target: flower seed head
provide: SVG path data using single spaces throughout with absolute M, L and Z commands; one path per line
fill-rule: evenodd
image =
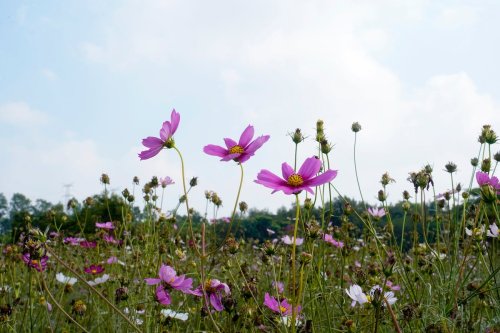
M 293 134 L 290 134 L 291 137 L 293 142 L 296 144 L 298 144 L 303 141 L 305 140 L 304 136 L 303 136 L 300 128 L 297 128 Z
M 361 126 L 358 122 L 354 122 L 351 127 L 351 130 L 356 133 L 360 131 L 361 130 Z
M 100 180 L 102 184 L 106 184 L 109 185 L 110 183 L 110 179 L 108 175 L 104 173 L 103 173 L 100 178 Z
M 445 170 L 449 173 L 451 174 L 455 172 L 456 172 L 457 168 L 456 164 L 452 162 L 448 162 L 445 166 Z
M 487 158 L 483 160 L 481 166 L 481 171 L 488 173 L 490 172 L 491 166 L 491 159 Z

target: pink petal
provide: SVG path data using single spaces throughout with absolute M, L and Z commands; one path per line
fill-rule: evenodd
M 163 145 L 163 141 L 160 139 L 156 137 L 148 137 L 144 139 L 143 138 L 142 143 L 143 145 L 148 148 L 157 148 L 159 145 L 160 147 Z
M 204 147 L 203 150 L 206 154 L 214 156 L 223 157 L 227 155 L 229 151 L 224 148 L 216 145 L 208 145 Z
M 155 156 L 162 150 L 162 146 L 160 146 L 156 148 L 151 148 L 140 153 L 137 155 L 139 156 L 141 160 L 145 160 L 151 158 Z
M 261 136 L 259 137 L 248 145 L 245 149 L 246 152 L 248 153 L 252 153 L 252 154 L 261 147 L 264 143 L 268 141 L 270 137 L 269 135 L 264 135 L 266 136 Z
M 180 115 L 174 108 L 171 113 L 171 121 L 170 132 L 173 136 L 176 131 L 180 122 Z
M 307 183 L 307 186 L 318 186 L 323 184 L 328 183 L 334 179 L 337 175 L 337 171 L 335 170 L 328 170 L 323 173 L 305 182 L 306 185 Z
M 282 174 L 285 181 L 289 180 L 288 179 L 294 172 L 293 168 L 285 162 L 285 163 L 282 164 Z
M 161 129 L 160 130 L 160 137 L 163 141 L 164 142 L 166 141 L 172 136 L 171 125 L 169 121 L 165 121 L 163 124 Z
M 155 285 L 161 282 L 161 279 L 155 278 L 144 278 L 145 282 L 149 285 Z
M 237 143 L 233 140 L 229 138 L 224 138 L 224 140 L 228 150 L 237 145 Z
M 229 154 L 225 156 L 220 160 L 222 161 L 229 161 L 235 159 L 236 159 L 242 154 L 238 153 L 233 153 L 235 154 Z
M 224 308 L 222 304 L 220 296 L 214 293 L 210 294 L 210 302 L 216 311 L 220 311 L 224 310 Z
M 321 162 L 318 158 L 314 157 L 309 157 L 311 158 L 307 158 L 300 168 L 298 172 L 303 178 L 304 180 L 308 180 L 309 179 L 318 173 L 321 167 Z
M 156 292 L 157 301 L 163 305 L 170 305 L 171 303 L 171 297 L 169 293 L 161 285 L 157 287 Z
M 249 125 L 243 132 L 240 137 L 238 144 L 239 145 L 244 148 L 244 146 L 245 148 L 248 144 L 252 139 L 254 135 L 254 130 L 253 126 Z

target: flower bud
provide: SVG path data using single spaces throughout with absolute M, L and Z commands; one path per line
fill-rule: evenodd
M 488 173 L 490 172 L 491 166 L 491 160 L 488 158 L 487 158 L 483 160 L 481 166 L 481 171 Z
M 197 186 L 198 182 L 198 181 L 197 177 L 193 177 L 192 179 L 191 177 L 190 183 L 189 183 L 191 187 L 193 187 Z
M 122 192 L 123 197 L 126 199 L 129 197 L 130 193 L 126 187 Z
M 110 179 L 108 175 L 104 173 L 103 173 L 100 178 L 100 182 L 104 184 L 108 184 L 109 186 L 110 182 Z
M 311 199 L 312 198 L 306 198 L 304 201 L 304 208 L 305 210 L 309 210 L 313 207 L 313 203 Z
M 73 302 L 72 312 L 75 314 L 82 316 L 84 315 L 87 309 L 86 304 L 81 300 L 77 300 Z
M 324 124 L 322 120 L 318 120 L 316 126 L 316 141 L 319 142 L 320 142 L 325 138 L 324 133 Z
M 304 265 L 305 265 L 311 262 L 313 258 L 314 257 L 310 254 L 305 252 L 302 252 L 300 256 L 300 262 Z
M 462 194 L 462 198 L 465 200 L 467 200 L 469 197 L 469 193 L 467 192 L 463 192 Z
M 358 122 L 354 122 L 351 127 L 351 130 L 356 133 L 360 131 L 361 130 L 361 126 Z
M 135 185 L 139 185 L 139 178 L 136 176 L 133 177 L 133 182 Z
M 431 174 L 433 171 L 433 167 L 431 165 L 427 164 L 424 168 L 425 173 Z
M 476 158 L 472 158 L 471 161 L 470 160 L 472 166 L 475 167 L 478 165 L 478 159 Z
M 385 201 L 387 197 L 383 190 L 379 190 L 378 193 L 378 199 L 380 202 L 384 202 Z
M 332 149 L 332 145 L 325 139 L 324 139 L 320 141 L 321 152 L 324 154 L 326 154 L 330 153 Z
M 406 191 L 403 191 L 403 196 L 404 200 L 409 200 L 410 196 L 411 197 L 408 191 L 404 190 Z
M 410 205 L 411 204 L 407 201 L 406 201 L 402 203 L 402 209 L 406 212 L 411 208 Z
M 387 184 L 391 183 L 395 182 L 395 180 L 389 176 L 388 172 L 387 172 L 382 175 L 380 183 L 384 186 L 389 185 Z
M 245 213 L 248 209 L 248 205 L 245 201 L 241 201 L 239 204 L 239 209 L 241 213 Z
M 292 140 L 295 144 L 299 144 L 301 142 L 305 139 L 301 132 L 301 129 L 297 128 L 293 134 L 291 134 Z
M 445 166 L 445 168 L 446 172 L 451 173 L 449 174 L 456 172 L 457 168 L 456 164 L 452 162 L 448 162 Z
M 500 162 L 500 151 L 494 154 L 494 159 L 496 162 Z
M 350 203 L 346 202 L 345 204 L 344 202 L 344 207 L 343 211 L 346 216 L 348 216 L 352 214 L 353 210 L 352 205 Z

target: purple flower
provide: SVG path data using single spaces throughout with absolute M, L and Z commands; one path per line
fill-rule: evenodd
M 270 296 L 269 293 L 265 293 L 264 303 L 263 304 L 276 313 L 280 314 L 282 316 L 288 316 L 292 315 L 292 305 L 285 299 L 279 301 L 275 298 Z M 295 308 L 295 312 L 298 314 L 301 310 L 301 306 L 299 306 Z
M 227 295 L 231 294 L 230 293 L 230 289 L 227 284 L 223 283 L 216 279 L 208 279 L 203 286 L 201 285 L 196 289 L 192 291 L 192 294 L 201 297 L 204 295 L 202 289 L 203 287 L 210 301 L 210 303 L 216 311 L 223 311 L 224 307 L 222 304 L 222 292 Z
M 75 246 L 77 246 L 81 244 L 79 243 L 85 240 L 84 238 L 67 237 L 62 241 L 66 244 L 69 244 Z
M 162 264 L 159 271 L 159 278 L 148 278 L 144 279 L 148 285 L 155 285 L 159 284 L 156 290 L 156 296 L 159 303 L 163 305 L 169 305 L 171 302 L 171 297 L 167 289 L 175 289 L 187 294 L 192 294 L 192 278 L 185 279 L 185 275 L 177 276 L 175 271 L 172 267 Z
M 400 285 L 394 285 L 394 283 L 392 281 L 388 280 L 386 282 L 386 286 L 393 291 L 399 291 L 401 289 Z
M 45 270 L 47 266 L 48 256 L 45 255 L 38 259 L 31 259 L 31 257 L 29 253 L 25 253 L 22 257 L 23 261 L 28 265 L 28 267 L 34 268 L 38 271 L 41 272 Z
M 253 141 L 251 141 L 254 135 L 254 128 L 250 124 L 243 132 L 240 137 L 238 143 L 230 138 L 224 138 L 225 144 L 227 148 L 224 148 L 220 146 L 212 145 L 208 145 L 203 148 L 203 150 L 206 154 L 214 156 L 222 157 L 221 161 L 228 161 L 233 160 L 240 163 L 243 163 L 249 159 L 270 137 L 269 135 L 264 135 L 257 138 Z
M 385 210 L 382 208 L 376 209 L 378 208 L 370 208 L 372 207 L 368 208 L 368 213 L 373 217 L 378 220 L 379 219 L 384 216 L 385 216 Z
M 81 247 L 86 248 L 95 248 L 97 245 L 97 243 L 93 241 L 90 241 L 84 240 L 79 243 Z
M 277 290 L 278 293 L 281 294 L 284 292 L 284 283 L 279 281 L 273 281 L 272 283 L 272 287 Z
M 160 183 L 162 187 L 163 188 L 167 187 L 166 186 L 174 184 L 174 182 L 170 177 L 166 176 L 165 178 L 160 178 Z
M 287 236 L 283 236 L 281 239 L 283 242 L 284 243 L 288 245 L 292 245 L 293 243 L 293 237 L 286 235 Z M 296 238 L 295 243 L 298 246 L 302 245 L 304 239 L 302 238 Z
M 267 170 L 261 170 L 257 176 L 257 180 L 255 182 L 269 188 L 273 189 L 273 193 L 281 190 L 287 195 L 300 193 L 303 189 L 314 195 L 314 193 L 311 187 L 313 187 L 328 183 L 334 179 L 337 174 L 337 170 L 327 170 L 323 173 L 317 176 L 315 176 L 319 171 L 321 167 L 321 161 L 316 157 L 310 157 L 305 160 L 298 172 L 294 172 L 294 169 L 286 163 L 282 163 L 282 173 L 283 179 Z
M 105 242 L 113 244 L 117 244 L 120 242 L 117 240 L 111 235 L 106 234 L 103 238 Z
M 490 237 L 495 238 L 499 237 L 499 230 L 498 226 L 494 223 L 492 224 L 491 224 L 488 231 L 487 232 L 487 236 Z
M 148 137 L 142 140 L 142 143 L 147 149 L 138 154 L 141 160 L 145 160 L 153 157 L 157 155 L 163 147 L 169 148 L 173 147 L 174 143 L 172 137 L 176 131 L 178 127 L 180 120 L 180 115 L 173 108 L 171 115 L 171 120 L 164 122 L 160 131 L 160 138 L 154 137 Z
M 329 243 L 338 248 L 342 248 L 344 247 L 344 243 L 342 241 L 338 241 L 334 239 L 331 235 L 327 234 L 326 233 L 323 237 L 324 241 L 328 242 Z
M 95 275 L 104 272 L 104 267 L 100 265 L 95 265 L 93 264 L 88 267 L 84 267 L 84 271 L 89 274 Z
M 480 187 L 481 193 L 481 197 L 486 203 L 491 203 L 496 201 L 497 197 L 500 193 L 500 184 L 499 179 L 495 176 L 489 177 L 488 173 L 477 171 L 476 174 L 476 179 Z
M 105 229 L 110 230 L 111 230 L 115 229 L 115 225 L 114 227 L 113 222 L 108 222 L 100 223 L 98 222 L 95 224 L 97 228 Z

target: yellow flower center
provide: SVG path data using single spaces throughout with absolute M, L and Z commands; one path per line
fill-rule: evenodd
M 92 274 L 96 274 L 97 273 L 97 269 L 92 269 L 91 272 Z
M 281 313 L 285 313 L 287 310 L 285 307 L 281 306 L 279 306 L 279 309 Z
M 170 285 L 171 284 L 174 282 L 175 278 L 176 277 L 172 277 L 169 281 Z
M 296 187 L 302 185 L 304 181 L 301 175 L 297 174 L 293 173 L 295 174 L 290 175 L 287 180 L 287 183 L 292 186 Z
M 35 259 L 31 260 L 31 263 L 34 265 L 38 265 L 39 263 L 39 261 Z
M 244 153 L 244 149 L 240 146 L 238 145 L 236 145 L 234 146 L 229 149 L 229 153 L 232 154 L 240 154 Z
M 372 298 L 371 295 L 366 295 L 367 300 L 370 304 L 372 302 Z

